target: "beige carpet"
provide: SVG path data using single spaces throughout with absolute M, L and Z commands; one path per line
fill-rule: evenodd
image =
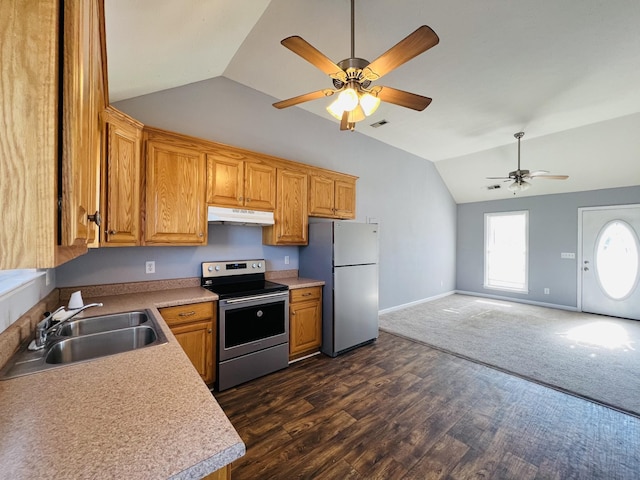
M 454 354 L 620 410 L 640 417 L 640 321 L 629 320 L 456 294 L 379 316 L 380 329 L 412 339 Z

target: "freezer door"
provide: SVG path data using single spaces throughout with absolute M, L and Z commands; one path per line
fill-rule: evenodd
M 334 266 L 369 264 L 378 262 L 378 224 L 353 223 L 347 222 L 334 222 Z
M 376 264 L 370 264 L 335 268 L 334 273 L 334 299 L 333 338 L 334 342 L 332 355 L 357 345 L 378 338 L 378 268 Z

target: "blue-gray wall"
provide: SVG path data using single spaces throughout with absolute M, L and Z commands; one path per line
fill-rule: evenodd
M 364 222 L 374 217 L 380 224 L 380 308 L 385 309 L 417 301 L 451 291 L 455 288 L 456 205 L 432 163 L 358 133 L 358 128 L 371 128 L 366 125 L 358 125 L 355 132 L 340 132 L 338 124 L 297 108 L 278 110 L 271 105 L 276 99 L 222 77 L 120 102 L 114 105 L 145 124 L 359 176 L 357 187 L 356 221 Z M 259 228 L 210 226 L 208 247 L 163 247 L 101 248 L 60 267 L 56 271 L 57 287 L 199 276 L 199 263 L 203 261 L 265 256 L 269 270 L 297 269 L 298 249 L 290 247 L 262 247 Z M 145 260 L 156 260 L 156 275 L 144 275 Z M 291 265 L 284 265 L 284 255 L 290 255 Z
M 457 251 L 456 288 L 460 291 L 499 296 L 568 307 L 577 307 L 577 259 L 560 259 L 560 253 L 568 252 L 578 253 L 578 208 L 597 206 L 640 203 L 640 186 L 631 187 L 562 194 L 538 196 L 462 204 L 457 206 Z M 483 288 L 484 272 L 484 213 L 529 210 L 529 294 L 503 292 Z M 550 289 L 549 296 L 543 293 L 545 287 Z

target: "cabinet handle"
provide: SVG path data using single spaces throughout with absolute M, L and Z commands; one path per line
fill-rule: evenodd
M 296 314 L 295 310 L 294 312 L 291 312 L 291 315 L 296 315 Z
M 243 198 L 241 195 L 239 198 L 238 196 L 238 201 L 242 201 L 243 199 Z
M 208 329 L 207 332 L 207 333 L 211 334 L 212 333 L 212 329 Z
M 179 316 L 182 317 L 187 317 L 195 315 L 196 312 L 195 311 L 191 311 L 189 312 L 185 312 L 179 313 Z
M 246 201 L 247 202 L 251 202 L 251 198 L 247 198 Z
M 87 215 L 87 219 L 92 222 L 93 222 L 99 227 L 101 224 L 102 219 L 101 216 L 100 212 L 97 210 L 96 211 L 93 215 Z
M 303 293 L 302 296 L 310 296 L 313 294 L 311 293 Z
M 200 232 L 199 235 L 199 237 L 203 237 L 203 232 Z
M 107 230 L 107 232 L 106 233 L 110 235 L 115 235 L 117 232 L 114 230 Z

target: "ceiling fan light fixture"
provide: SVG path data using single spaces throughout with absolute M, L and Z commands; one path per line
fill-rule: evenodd
M 376 96 L 372 95 L 369 93 L 365 93 L 360 96 L 359 102 L 361 106 L 365 116 L 370 116 L 376 111 L 380 104 L 380 99 Z
M 526 190 L 530 188 L 531 184 L 530 183 L 525 181 L 526 180 L 519 180 L 521 181 L 515 180 L 508 188 L 509 190 L 515 193 L 516 192 L 521 192 Z

